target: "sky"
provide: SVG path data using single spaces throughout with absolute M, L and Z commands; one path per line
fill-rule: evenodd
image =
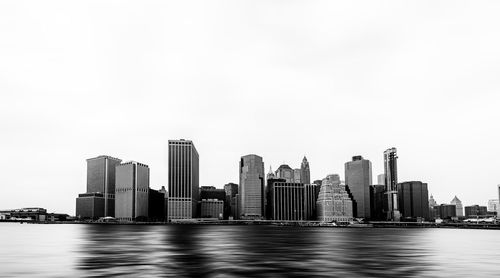
M 312 180 L 337 172 L 344 179 L 344 163 L 359 154 L 372 162 L 373 180 L 383 171 L 383 151 L 392 146 L 398 149 L 398 174 L 400 182 L 418 180 L 428 183 L 429 191 L 439 203 L 449 203 L 456 194 L 465 205 L 485 205 L 489 199 L 497 199 L 500 180 L 500 16 L 500 1 L 491 1 L 0 1 L 0 156 L 0 209 L 43 207 L 52 212 L 75 213 L 75 197 L 86 190 L 86 158 L 105 155 L 146 163 L 150 168 L 150 187 L 156 189 L 167 185 L 167 145 L 169 139 L 192 139 L 200 155 L 200 184 L 222 188 L 227 182 L 239 182 L 238 165 L 241 156 L 254 153 L 263 157 L 266 170 L 284 163 L 298 169 L 304 154 L 310 162 Z

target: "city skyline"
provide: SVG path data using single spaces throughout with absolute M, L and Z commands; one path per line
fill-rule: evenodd
M 372 2 L 264 2 L 258 10 L 253 2 L 157 2 L 153 4 L 128 4 L 92 8 L 84 3 L 23 1 L 2 4 L 0 11 L 0 120 L 0 154 L 0 168 L 5 174 L 0 185 L 0 208 L 43 207 L 56 212 L 74 213 L 74 197 L 85 190 L 85 159 L 103 154 L 140 161 L 151 167 L 150 187 L 156 189 L 168 185 L 168 140 L 174 138 L 193 139 L 200 154 L 200 185 L 212 185 L 218 188 L 229 182 L 238 183 L 238 160 L 243 155 L 254 153 L 264 158 L 265 166 L 277 169 L 283 162 L 297 169 L 304 154 L 310 163 L 311 182 L 336 172 L 343 175 L 344 163 L 358 154 L 371 161 L 373 176 L 383 173 L 383 150 L 393 146 L 398 149 L 398 181 L 424 181 L 438 203 L 448 203 L 456 194 L 465 205 L 485 205 L 488 200 L 497 198 L 500 181 L 500 134 L 494 127 L 495 119 L 500 119 L 500 68 L 499 3 L 465 5 L 455 1 L 416 5 L 400 2 L 389 5 Z

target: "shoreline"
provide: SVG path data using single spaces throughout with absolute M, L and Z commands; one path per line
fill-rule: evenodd
M 72 221 L 38 221 L 16 220 L 0 220 L 0 223 L 38 224 L 70 224 L 93 225 L 147 225 L 151 226 L 158 225 L 222 225 L 226 226 L 239 225 L 261 225 L 266 226 L 289 227 L 312 228 L 351 228 L 355 229 L 378 228 L 393 228 L 416 229 L 430 228 L 453 229 L 475 229 L 496 230 L 500 230 L 500 224 L 470 223 L 440 223 L 440 224 L 429 222 L 420 223 L 414 222 L 371 222 L 364 224 L 341 224 L 310 222 L 275 222 L 271 221 L 267 222 L 261 221 L 188 221 L 166 222 L 104 222 Z

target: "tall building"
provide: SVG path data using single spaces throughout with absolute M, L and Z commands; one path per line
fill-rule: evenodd
M 233 219 L 237 216 L 236 196 L 238 193 L 238 184 L 233 183 L 229 183 L 225 185 L 224 186 L 225 193 L 226 195 L 226 199 L 225 203 L 227 204 L 226 208 L 228 208 L 226 212 L 227 218 L 232 217 Z
M 385 174 L 379 174 L 377 177 L 377 181 L 378 183 L 376 184 L 381 185 L 385 185 Z
M 349 222 L 353 220 L 353 206 L 352 197 L 350 197 L 345 185 L 341 184 L 339 176 L 335 174 L 336 175 L 330 175 L 322 181 L 322 184 L 317 201 L 317 220 L 324 222 Z
M 87 159 L 87 189 L 86 193 L 80 194 L 76 201 L 76 216 L 82 218 L 96 219 L 100 217 L 111 216 L 111 217 L 115 216 L 115 167 L 121 163 L 120 159 L 109 156 L 102 155 L 94 158 Z
M 168 157 L 168 192 L 169 196 L 168 203 L 168 219 L 188 219 L 195 218 L 199 199 L 199 155 L 192 141 L 183 139 L 179 140 L 168 140 Z
M 429 201 L 429 218 L 432 219 L 436 219 L 435 210 L 434 212 L 434 207 L 438 206 L 437 202 L 435 200 L 431 194 Z
M 148 165 L 133 161 L 119 164 L 116 168 L 116 189 L 115 216 L 118 220 L 129 221 L 144 221 L 148 219 L 149 213 L 149 179 L 150 173 Z
M 397 179 L 397 152 L 396 148 L 389 148 L 384 153 L 384 170 L 385 180 L 387 205 L 386 212 L 386 219 L 389 221 L 400 221 L 400 213 L 398 208 L 397 187 L 398 180 Z
M 262 157 L 252 154 L 241 157 L 239 168 L 239 172 L 240 180 L 238 192 L 238 217 L 244 219 L 260 219 L 264 217 L 265 213 L 265 208 L 264 204 L 265 200 L 264 195 L 264 180 L 265 176 L 264 171 L 264 163 Z
M 271 189 L 271 200 L 268 200 L 268 203 L 271 207 L 271 219 L 276 220 L 295 221 L 306 220 L 304 207 L 305 203 L 304 192 L 305 194 L 305 189 L 304 184 L 300 183 L 274 182 Z
M 287 183 L 288 182 L 294 182 L 294 179 L 295 175 L 294 171 L 289 165 L 283 164 L 276 170 L 275 174 L 275 178 L 285 179 Z
M 166 220 L 166 201 L 167 199 L 165 195 L 166 191 L 163 186 L 162 188 L 164 189 L 156 190 L 149 188 L 148 203 L 148 220 L 151 221 L 162 221 L 162 222 Z
M 317 208 L 316 204 L 318 197 L 320 191 L 321 185 L 313 184 L 305 184 L 304 187 L 305 191 L 304 196 L 304 200 L 305 202 L 304 207 L 305 219 L 308 220 L 316 220 L 317 218 Z
M 310 174 L 310 168 L 309 163 L 306 157 L 304 155 L 304 157 L 301 164 L 301 169 L 300 167 L 301 172 L 300 176 L 301 180 L 300 182 L 304 184 L 309 184 L 311 183 Z
M 369 160 L 365 160 L 362 156 L 354 156 L 351 161 L 345 163 L 345 173 L 346 183 L 350 190 L 356 203 L 357 208 L 355 210 L 355 217 L 364 218 L 370 218 L 371 213 L 370 210 L 370 186 L 372 183 L 372 178 L 371 163 Z
M 408 220 L 422 219 L 429 220 L 429 208 L 428 191 L 428 187 L 427 183 L 423 183 L 419 181 L 411 181 L 407 182 L 399 183 L 397 188 L 398 190 L 399 207 L 401 214 L 401 218 Z
M 385 209 L 383 209 L 387 206 L 386 203 L 387 199 L 385 193 L 385 185 L 379 185 L 381 184 L 377 185 L 374 185 L 370 186 L 370 198 L 371 214 L 370 219 L 372 220 L 381 221 L 386 220 Z
M 464 215 L 462 202 L 455 196 L 451 202 L 450 203 L 451 205 L 455 205 L 456 209 L 456 217 L 463 217 Z

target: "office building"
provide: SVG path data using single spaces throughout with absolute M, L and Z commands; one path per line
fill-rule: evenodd
M 301 183 L 301 169 L 294 169 L 293 172 L 293 178 L 292 182 L 295 183 Z
M 107 216 L 115 217 L 115 167 L 121 163 L 120 159 L 109 156 L 102 155 L 94 158 L 87 159 L 87 189 L 86 193 L 80 194 L 76 201 L 76 216 L 81 219 L 96 219 Z
M 159 222 L 166 221 L 166 201 L 167 199 L 165 195 L 166 191 L 163 186 L 161 190 L 156 190 L 149 188 L 148 199 L 148 221 Z
M 316 204 L 319 194 L 321 187 L 320 185 L 314 184 L 304 184 L 304 191 L 305 189 L 304 196 L 304 208 L 305 220 L 316 220 L 317 218 L 317 211 L 316 213 L 317 208 Z
M 431 194 L 429 201 L 429 219 L 436 219 L 436 216 L 434 212 L 434 207 L 438 206 L 437 202 L 435 200 Z
M 310 168 L 309 163 L 305 155 L 302 161 L 300 171 L 301 171 L 300 176 L 300 183 L 306 184 L 310 184 L 311 183 L 310 176 Z
M 322 181 L 322 184 L 317 201 L 317 220 L 323 222 L 341 222 L 345 223 L 353 220 L 353 205 L 352 198 L 346 189 L 345 185 L 341 184 L 339 176 L 335 174 L 336 175 L 330 175 Z
M 488 200 L 488 207 L 487 211 L 491 214 L 495 213 L 496 214 L 498 215 L 499 203 L 499 199 L 492 199 Z
M 487 207 L 485 206 L 474 205 L 470 206 L 465 206 L 465 218 L 472 218 L 481 217 L 485 217 L 488 215 L 487 212 Z
M 199 190 L 199 193 L 200 199 L 215 199 L 223 201 L 225 201 L 226 197 L 226 193 L 225 189 L 218 189 L 213 186 L 201 186 Z
M 385 209 L 383 208 L 387 207 L 386 201 L 385 189 L 385 185 L 374 185 L 370 186 L 370 205 L 371 209 L 370 220 L 381 221 L 385 221 L 386 219 Z
M 122 221 L 144 221 L 148 220 L 149 214 L 149 183 L 150 173 L 148 165 L 133 161 L 130 161 L 116 166 L 116 187 L 115 214 L 115 218 Z
M 456 195 L 450 203 L 451 205 L 455 205 L 456 209 L 456 217 L 463 217 L 464 215 L 462 203 L 457 197 Z
M 181 219 L 191 219 L 197 217 L 196 213 L 199 199 L 199 155 L 192 141 L 183 139 L 179 140 L 168 140 L 168 192 L 169 196 L 168 201 L 168 220 Z
M 379 174 L 377 177 L 377 181 L 378 183 L 376 184 L 381 185 L 385 185 L 385 174 Z
M 233 219 L 235 218 L 237 214 L 236 197 L 238 193 L 238 184 L 233 183 L 229 183 L 225 185 L 224 186 L 226 196 L 226 200 L 225 201 L 227 210 L 224 215 L 227 215 L 227 218 L 231 217 Z
M 275 174 L 275 178 L 284 179 L 288 182 L 290 183 L 294 182 L 295 174 L 293 169 L 289 166 L 285 164 L 283 164 L 276 170 Z
M 200 203 L 201 210 L 200 208 L 200 214 L 201 218 L 212 218 L 223 219 L 224 209 L 224 201 L 217 199 L 202 199 Z
M 240 180 L 238 192 L 238 216 L 242 219 L 262 219 L 265 215 L 265 193 L 264 188 L 265 184 L 264 180 L 265 176 L 264 169 L 264 163 L 262 157 L 252 154 L 241 157 L 239 168 L 239 174 Z
M 372 176 L 371 163 L 369 160 L 365 160 L 362 156 L 354 156 L 351 161 L 345 163 L 345 173 L 346 183 L 350 190 L 356 203 L 355 213 L 354 217 L 363 218 L 370 218 L 371 211 L 370 198 L 370 186 L 372 183 Z
M 397 179 L 397 152 L 396 148 L 389 148 L 384 153 L 384 169 L 386 192 L 387 203 L 386 214 L 386 220 L 391 221 L 400 221 L 400 214 L 398 206 L 397 187 L 398 180 Z
M 271 207 L 271 217 L 268 219 L 274 220 L 295 221 L 306 220 L 304 207 L 305 203 L 304 192 L 305 194 L 305 189 L 304 184 L 299 183 L 277 182 L 272 182 L 270 192 L 271 197 L 267 204 Z
M 435 219 L 455 219 L 457 218 L 456 213 L 456 207 L 455 205 L 447 204 L 442 204 L 438 206 L 433 207 Z
M 429 220 L 429 208 L 428 191 L 428 187 L 427 183 L 423 183 L 419 181 L 410 181 L 408 182 L 399 183 L 397 188 L 398 190 L 399 207 L 401 215 L 401 219 L 404 219 L 404 221 L 421 220 Z

